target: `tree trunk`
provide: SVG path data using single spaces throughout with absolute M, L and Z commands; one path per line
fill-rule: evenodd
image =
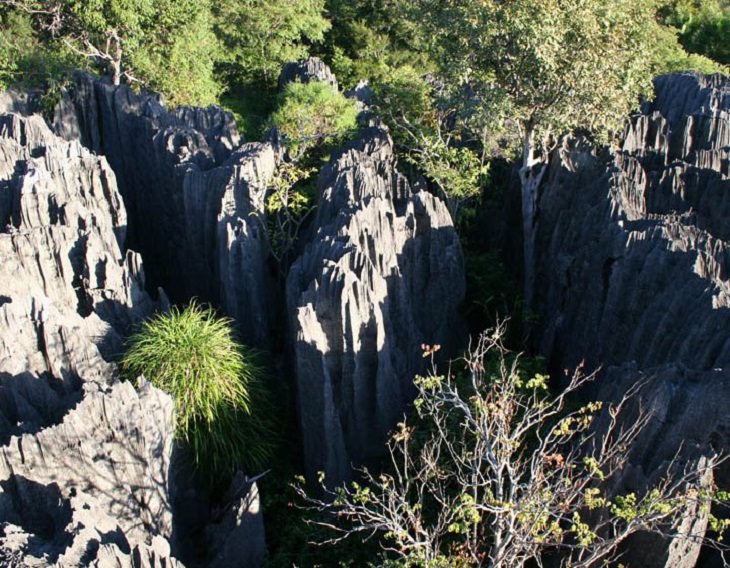
M 534 131 L 530 129 L 526 132 L 523 150 L 523 163 L 519 172 L 521 184 L 522 209 L 523 247 L 524 281 L 523 293 L 524 297 L 524 310 L 525 314 L 531 310 L 534 298 L 536 260 L 535 256 L 538 190 L 548 165 L 543 158 L 536 159 L 534 155 L 535 151 L 534 142 Z
M 120 85 L 122 72 L 121 70 L 122 64 L 121 62 L 122 58 L 122 43 L 120 38 L 116 31 L 114 31 L 112 37 L 114 41 L 114 51 L 113 58 L 111 62 L 112 70 L 112 83 L 116 86 Z

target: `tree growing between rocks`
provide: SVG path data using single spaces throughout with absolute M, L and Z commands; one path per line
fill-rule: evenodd
M 616 482 L 627 463 L 631 446 L 651 416 L 642 408 L 640 383 L 613 404 L 594 402 L 571 411 L 570 396 L 594 377 L 578 370 L 558 396 L 550 395 L 546 376 L 525 374 L 519 357 L 511 356 L 503 346 L 504 325 L 483 333 L 465 357 L 467 378 L 432 373 L 416 379 L 415 423 L 400 423 L 389 444 L 391 467 L 379 475 L 363 469 L 361 481 L 333 489 L 321 485 L 322 498 L 313 497 L 305 490 L 303 479 L 295 486 L 307 509 L 316 515 L 310 522 L 333 532 L 322 543 L 335 544 L 354 536 L 379 542 L 388 566 L 488 566 L 494 568 L 517 568 L 535 561 L 540 567 L 547 556 L 561 560 L 561 566 L 582 567 L 604 565 L 617 559 L 619 546 L 637 532 L 651 532 L 673 538 L 705 540 L 705 535 L 683 532 L 679 527 L 688 510 L 703 515 L 716 497 L 727 499 L 707 482 L 720 459 L 711 455 L 683 468 L 676 458 L 658 481 L 635 492 L 618 493 Z M 730 523 L 711 518 L 711 526 L 722 532 Z M 425 346 L 424 356 L 432 356 L 438 347 Z
M 650 95 L 655 59 L 652 55 L 659 26 L 656 20 L 657 1 L 653 0 L 583 0 L 509 1 L 489 0 L 477 2 L 465 0 L 408 0 L 430 43 L 432 54 L 453 87 L 473 91 L 469 104 L 486 110 L 474 115 L 489 126 L 495 136 L 519 149 L 520 159 L 519 175 L 522 189 L 522 207 L 525 305 L 529 308 L 534 291 L 535 231 L 538 215 L 538 191 L 546 171 L 549 158 L 561 136 L 577 129 L 593 133 L 603 139 L 620 126 L 630 110 L 637 106 L 641 97 Z
M 448 96 L 439 96 L 436 85 L 430 83 L 414 68 L 406 65 L 392 70 L 387 80 L 375 85 L 374 109 L 386 122 L 391 129 L 396 145 L 407 161 L 419 168 L 427 178 L 433 182 L 443 198 L 455 223 L 460 220 L 464 205 L 477 200 L 488 176 L 489 166 L 486 150 L 465 126 L 453 101 Z
M 315 210 L 313 181 L 321 163 L 321 153 L 326 151 L 328 147 L 341 143 L 357 129 L 357 107 L 354 101 L 345 97 L 330 85 L 319 81 L 304 83 L 296 81 L 287 84 L 279 98 L 279 105 L 270 118 L 270 125 L 276 129 L 287 152 L 286 158 L 270 181 L 266 209 L 269 214 L 269 232 L 272 255 L 282 269 L 292 260 L 291 255 L 295 249 L 300 231 Z

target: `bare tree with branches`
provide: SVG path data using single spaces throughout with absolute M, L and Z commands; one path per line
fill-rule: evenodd
M 295 486 L 307 509 L 317 514 L 309 521 L 332 530 L 334 535 L 323 543 L 337 543 L 352 535 L 378 539 L 386 555 L 408 566 L 488 566 L 494 568 L 516 568 L 531 560 L 541 566 L 547 555 L 572 568 L 595 566 L 616 558 L 619 546 L 633 533 L 648 531 L 671 537 L 705 541 L 705 534 L 681 533 L 680 520 L 690 506 L 706 514 L 717 493 L 706 481 L 721 458 L 715 455 L 700 460 L 700 467 L 683 467 L 677 455 L 659 481 L 642 493 L 617 494 L 615 480 L 627 461 L 630 447 L 651 417 L 641 403 L 639 383 L 614 404 L 591 403 L 569 411 L 570 396 L 595 376 L 578 369 L 558 396 L 550 396 L 545 375 L 522 376 L 520 357 L 509 354 L 502 342 L 504 323 L 481 335 L 465 357 L 467 377 L 431 373 L 414 381 L 419 392 L 414 404 L 419 427 L 401 423 L 389 443 L 391 469 L 379 475 L 361 469 L 362 482 L 331 489 L 322 483 L 319 497 L 312 497 L 301 481 Z M 727 521 L 714 522 L 715 528 L 726 529 Z M 438 347 L 426 347 L 425 356 L 431 355 Z

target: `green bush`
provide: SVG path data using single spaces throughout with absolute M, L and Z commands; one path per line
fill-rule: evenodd
M 272 432 L 266 417 L 270 414 L 262 381 L 263 372 L 255 353 L 236 341 L 229 319 L 217 317 L 213 310 L 204 308 L 193 302 L 183 310 L 173 307 L 169 313 L 158 314 L 144 323 L 128 340 L 128 348 L 121 362 L 123 373 L 129 378 L 135 379 L 142 375 L 154 385 L 172 396 L 175 403 L 176 436 L 188 443 L 196 468 L 211 475 L 211 481 L 223 480 L 240 468 L 261 468 L 270 457 L 273 444 Z
M 0 6 L 0 90 L 12 86 L 16 86 L 22 89 L 31 87 L 45 89 L 49 91 L 57 90 L 74 69 L 85 69 L 87 61 L 75 54 L 60 42 L 43 42 L 33 26 L 31 17 L 24 12 L 10 10 Z
M 667 0 L 660 9 L 658 14 L 668 39 L 659 37 L 660 52 L 667 53 L 668 47 L 672 47 L 669 57 L 665 57 L 667 64 L 662 71 L 693 70 L 703 73 L 721 72 L 727 74 L 730 63 L 730 48 L 726 39 L 730 33 L 730 3 L 726 0 Z
M 277 127 L 285 143 L 295 158 L 300 156 L 308 149 L 328 141 L 332 141 L 343 138 L 356 129 L 358 113 L 356 103 L 337 92 L 329 85 L 322 82 L 314 81 L 309 83 L 292 82 L 287 85 L 281 95 L 278 109 L 271 115 L 271 124 Z

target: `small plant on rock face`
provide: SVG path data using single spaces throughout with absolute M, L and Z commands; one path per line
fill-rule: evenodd
M 294 250 L 301 230 L 307 220 L 315 210 L 312 194 L 314 190 L 313 184 L 309 183 L 316 174 L 316 169 L 312 167 L 306 167 L 294 162 L 283 162 L 268 184 L 270 192 L 266 202 L 266 210 L 268 214 L 270 243 L 272 255 L 279 265 L 283 265 L 290 254 Z
M 262 368 L 256 363 L 256 353 L 235 341 L 230 319 L 218 317 L 212 309 L 204 308 L 193 302 L 183 310 L 173 307 L 169 313 L 162 313 L 145 322 L 128 340 L 128 348 L 120 364 L 125 375 L 134 379 L 142 375 L 154 385 L 172 396 L 175 403 L 176 436 L 188 444 L 196 467 L 209 473 L 216 479 L 223 479 L 242 467 L 259 468 L 270 458 L 272 435 L 261 408 L 257 408 L 266 397 L 262 382 Z

